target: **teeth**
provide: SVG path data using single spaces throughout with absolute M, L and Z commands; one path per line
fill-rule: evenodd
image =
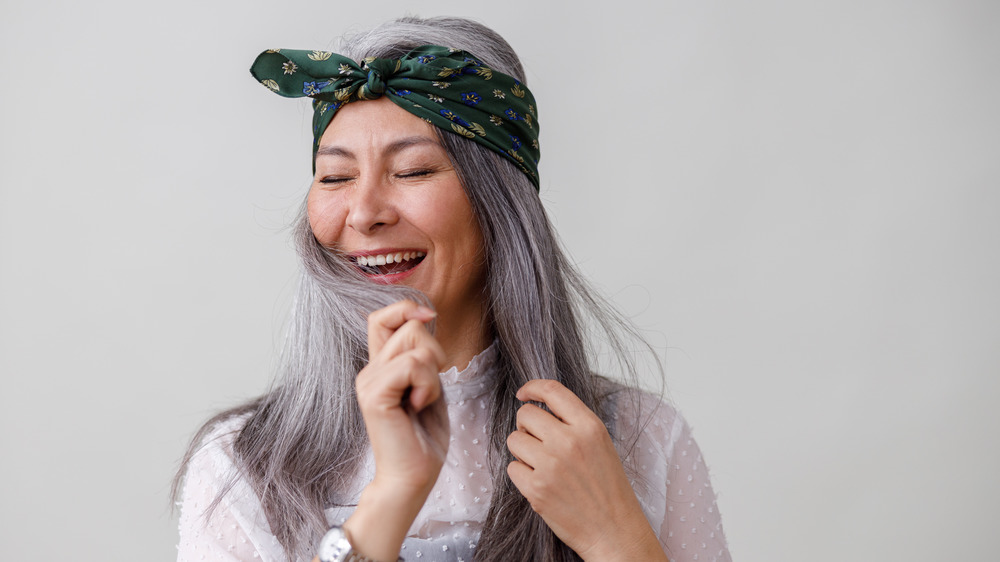
M 378 266 L 406 261 L 417 258 L 424 257 L 427 253 L 420 251 L 414 252 L 409 251 L 405 252 L 399 252 L 382 255 L 368 256 L 357 256 L 356 263 L 361 266 Z

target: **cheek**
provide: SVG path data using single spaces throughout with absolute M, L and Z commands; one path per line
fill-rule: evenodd
M 338 202 L 336 197 L 325 194 L 318 194 L 312 191 L 307 198 L 307 213 L 311 229 L 317 240 L 323 245 L 328 247 L 333 246 L 339 241 L 345 220 L 344 206 Z
M 483 241 L 481 229 L 463 192 L 459 191 L 449 198 L 437 201 L 432 211 L 434 218 L 434 227 L 442 239 L 451 241 L 450 246 L 462 261 L 469 263 L 481 262 L 483 250 Z M 446 212 L 440 211 L 446 208 Z

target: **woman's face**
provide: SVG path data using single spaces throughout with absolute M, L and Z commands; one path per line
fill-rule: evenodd
M 342 250 L 363 273 L 376 283 L 399 283 L 419 289 L 431 299 L 442 318 L 457 311 L 481 311 L 484 282 L 483 238 L 462 185 L 432 125 L 403 110 L 384 97 L 373 101 L 353 102 L 341 108 L 323 135 L 317 152 L 315 177 L 309 194 L 307 208 L 312 231 L 321 245 Z

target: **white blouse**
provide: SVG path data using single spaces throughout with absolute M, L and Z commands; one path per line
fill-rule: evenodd
M 632 464 L 642 476 L 631 482 L 645 514 L 671 561 L 731 562 L 707 469 L 688 425 L 674 408 L 654 397 L 643 395 L 636 414 L 636 405 L 627 401 L 620 404 L 612 422 L 629 435 L 638 423 L 645 424 L 627 462 Z M 463 372 L 454 367 L 441 375 L 448 411 L 451 435 L 446 461 L 431 494 L 410 529 L 400 554 L 406 561 L 471 561 L 487 513 L 493 488 L 487 463 L 488 383 L 495 368 L 495 345 L 476 356 Z M 189 464 L 185 480 L 179 524 L 180 535 L 178 561 L 269 562 L 289 562 L 271 531 L 258 499 L 247 482 L 239 478 L 217 509 L 205 518 L 205 510 L 235 472 L 232 444 L 236 433 L 247 419 L 239 416 L 216 427 Z M 374 474 L 374 462 L 370 451 L 355 484 L 354 502 Z M 354 507 L 332 507 L 325 511 L 330 525 L 344 523 Z

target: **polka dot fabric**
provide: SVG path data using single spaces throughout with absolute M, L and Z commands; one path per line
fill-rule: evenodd
M 616 404 L 617 413 L 612 421 L 615 430 L 633 434 L 639 426 L 641 430 L 633 446 L 620 449 L 625 463 L 636 470 L 633 485 L 646 516 L 672 562 L 698 561 L 715 562 L 731 561 L 705 462 L 686 422 L 672 407 L 645 394 L 636 400 L 626 399 Z M 453 369 L 441 375 L 451 424 L 451 439 L 447 457 L 435 487 L 410 529 L 400 554 L 407 561 L 472 561 L 493 489 L 487 462 L 488 388 L 495 360 L 495 345 L 477 356 L 463 372 Z M 232 439 L 244 420 L 239 417 L 219 426 L 189 465 L 182 501 L 178 561 L 238 561 L 289 562 L 267 525 L 258 501 L 246 482 L 239 479 L 217 508 L 207 516 L 204 512 L 233 473 Z M 375 472 L 370 454 L 356 481 L 355 499 Z M 353 507 L 330 508 L 326 512 L 330 525 L 343 523 L 352 513 Z

